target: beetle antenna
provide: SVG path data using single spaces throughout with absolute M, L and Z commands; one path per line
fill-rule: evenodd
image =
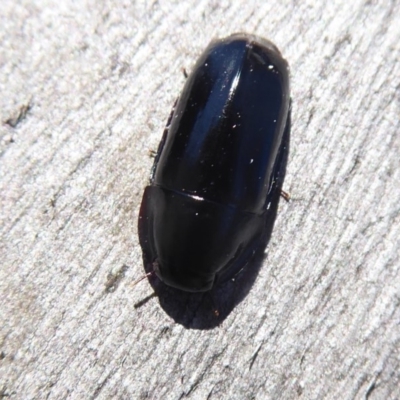
M 155 271 L 153 270 L 146 274 L 141 277 L 131 284 L 131 286 L 135 286 L 139 283 L 146 278 L 154 275 Z

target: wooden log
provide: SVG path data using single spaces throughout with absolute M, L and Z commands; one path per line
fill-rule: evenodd
M 385 0 L 369 0 L 318 2 L 237 2 L 233 5 L 206 0 L 191 3 L 135 2 L 19 2 L 3 0 L 1 9 L 0 52 L 1 121 L 0 140 L 0 398 L 25 399 L 147 399 L 324 399 L 400 399 L 400 50 L 400 2 Z M 156 148 L 171 108 L 185 81 L 181 68 L 189 70 L 210 40 L 239 31 L 252 32 L 275 41 L 290 65 L 293 106 L 291 144 L 284 188 L 293 195 L 289 204 L 281 200 L 271 240 L 257 267 L 208 295 L 189 295 L 163 289 L 157 297 L 147 279 L 132 288 L 132 283 L 144 273 L 137 233 L 138 208 L 153 160 L 148 154 Z

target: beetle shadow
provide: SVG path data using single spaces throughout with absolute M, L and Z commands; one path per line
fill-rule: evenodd
M 149 281 L 152 286 L 162 308 L 172 319 L 186 328 L 203 330 L 212 329 L 221 324 L 232 311 L 249 293 L 267 256 L 265 250 L 271 237 L 281 196 L 281 191 L 286 172 L 290 143 L 291 121 L 291 112 L 289 111 L 288 119 L 283 137 L 282 158 L 277 185 L 272 195 L 270 209 L 270 216 L 267 220 L 267 224 L 259 245 L 252 258 L 235 276 L 225 282 L 217 283 L 210 292 L 198 293 L 191 293 L 178 290 L 166 285 L 155 276 L 149 276 Z M 150 271 L 150 266 L 145 266 L 146 273 Z

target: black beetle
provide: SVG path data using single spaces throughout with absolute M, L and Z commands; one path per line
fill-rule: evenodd
M 156 275 L 169 286 L 192 292 L 200 292 L 210 290 L 217 279 L 244 266 L 259 245 L 269 214 L 268 210 L 273 193 L 277 190 L 283 150 L 283 135 L 290 116 L 289 74 L 288 65 L 275 45 L 269 41 L 252 35 L 235 34 L 224 39 L 211 42 L 201 56 L 187 80 L 183 90 L 172 111 L 157 153 L 151 175 L 150 184 L 145 188 L 139 215 L 139 237 L 146 264 L 151 264 Z

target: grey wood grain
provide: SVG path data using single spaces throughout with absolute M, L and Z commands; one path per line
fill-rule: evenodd
M 387 0 L 251 2 L 171 2 L 19 1 L 3 0 L 0 9 L 1 22 L 0 39 L 0 202 L 0 397 L 16 399 L 109 399 L 207 399 L 321 399 L 400 399 L 400 390 L 400 48 L 400 2 Z M 147 182 L 152 161 L 148 151 L 156 148 L 170 109 L 183 84 L 182 66 L 189 70 L 209 40 L 239 31 L 254 32 L 275 42 L 291 65 L 293 107 L 291 149 L 284 188 L 292 193 L 291 203 L 280 202 L 273 234 L 261 266 L 253 277 L 239 281 L 243 296 L 218 320 L 206 296 L 159 299 L 147 280 L 134 287 L 130 284 L 143 273 L 136 224 L 142 191 Z

